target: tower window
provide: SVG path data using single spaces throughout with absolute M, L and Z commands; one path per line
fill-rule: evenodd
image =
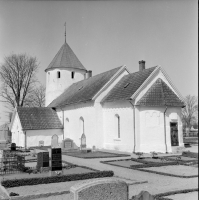
M 71 72 L 71 78 L 74 79 L 75 72 Z
M 57 73 L 57 78 L 60 78 L 61 76 L 61 74 L 59 70 Z

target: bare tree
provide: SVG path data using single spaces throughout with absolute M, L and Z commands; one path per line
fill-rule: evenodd
M 189 95 L 185 97 L 186 108 L 185 106 L 182 110 L 182 119 L 183 123 L 185 126 L 187 130 L 187 137 L 189 134 L 189 132 L 192 126 L 196 121 L 198 117 L 197 118 L 198 112 L 198 98 L 195 96 L 193 96 Z
M 37 87 L 35 87 L 35 88 L 32 92 L 28 97 L 26 101 L 26 105 L 24 106 L 33 107 L 44 107 L 45 105 L 45 86 L 41 85 Z
M 38 67 L 38 63 L 36 58 L 34 57 L 28 56 L 25 54 L 11 54 L 11 55 L 4 58 L 4 63 L 1 65 L 0 70 L 0 79 L 2 83 L 2 86 L 0 92 L 0 96 L 2 100 L 2 102 L 6 103 L 9 109 L 11 109 L 15 107 L 16 106 L 23 106 L 25 105 L 29 95 L 33 92 L 35 83 L 36 83 L 36 77 L 35 75 L 37 71 Z

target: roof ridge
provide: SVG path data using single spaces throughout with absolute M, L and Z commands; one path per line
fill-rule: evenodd
M 151 70 L 153 68 L 159 67 L 157 66 L 159 65 L 148 68 L 144 69 L 143 70 L 134 72 L 127 75 L 125 76 L 132 75 L 138 73 L 139 73 L 143 72 L 147 70 Z

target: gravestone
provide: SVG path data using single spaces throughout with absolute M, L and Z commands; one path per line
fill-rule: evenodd
M 16 151 L 16 143 L 11 143 L 11 151 Z
M 41 168 L 44 168 L 49 167 L 49 152 L 39 152 L 37 155 L 37 170 L 41 170 Z
M 128 186 L 126 182 L 113 178 L 105 178 L 101 179 L 96 179 L 84 181 L 71 187 L 70 190 L 70 196 L 71 200 L 102 200 L 100 199 L 109 200 L 128 200 Z
M 58 136 L 56 134 L 52 136 L 51 141 L 51 148 L 57 148 L 58 146 Z
M 147 191 L 141 191 L 138 195 L 131 199 L 134 200 L 155 200 L 155 198 Z
M 74 148 L 73 142 L 74 141 L 68 138 L 62 141 L 62 148 L 66 150 L 69 150 Z
M 62 170 L 62 153 L 61 148 L 54 148 L 52 149 L 51 150 L 51 171 L 58 171 Z
M 86 137 L 84 133 L 83 133 L 81 137 L 81 149 L 86 149 Z
M 44 146 L 44 141 L 42 140 L 40 141 L 39 142 L 39 146 L 42 147 Z

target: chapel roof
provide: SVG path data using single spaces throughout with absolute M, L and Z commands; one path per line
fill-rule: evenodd
M 22 127 L 23 130 L 32 130 L 51 129 L 62 129 L 63 127 L 60 121 L 56 112 L 56 111 L 51 108 L 45 107 L 17 107 L 17 110 L 18 114 Z
M 67 43 L 65 42 L 60 49 L 57 54 L 56 54 L 54 58 L 46 69 L 45 71 L 47 71 L 53 69 L 59 68 L 64 69 L 70 68 L 74 69 L 85 70 L 86 72 L 86 69 L 79 60 L 73 51 Z
M 116 74 L 121 67 L 119 67 L 94 76 L 84 80 L 78 82 L 73 84 L 66 89 L 63 93 L 49 104 L 48 107 L 59 107 L 76 103 L 84 102 L 92 100 L 92 99 L 108 81 L 110 81 L 112 77 Z
M 169 106 L 184 107 L 185 105 L 183 101 L 179 99 L 179 98 L 172 90 L 163 80 L 159 78 L 155 82 L 149 89 L 142 98 L 138 101 L 137 105 L 148 106 Z
M 108 102 L 120 100 L 129 100 L 131 97 L 138 89 L 151 74 L 157 67 L 156 65 L 156 67 L 152 67 L 147 69 L 126 75 L 123 77 L 121 79 L 113 88 L 107 95 L 103 100 L 103 102 Z

